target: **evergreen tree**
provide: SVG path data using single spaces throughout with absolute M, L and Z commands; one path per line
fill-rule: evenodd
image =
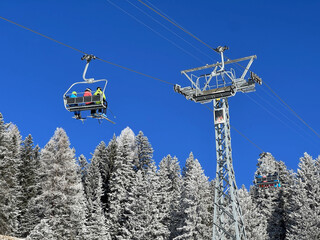
M 268 234 L 269 239 L 273 240 L 284 239 L 286 238 L 286 229 L 287 227 L 286 222 L 288 218 L 288 212 L 285 208 L 286 204 L 288 201 L 287 197 L 289 196 L 288 191 L 288 187 L 291 181 L 292 177 L 292 173 L 288 170 L 283 162 L 276 161 L 274 157 L 269 153 L 262 153 L 258 161 L 258 168 L 255 175 L 260 175 L 261 173 L 266 172 L 273 174 L 275 172 L 277 172 L 279 176 L 281 184 L 281 188 L 277 187 L 255 187 L 251 189 L 252 200 L 257 207 L 258 212 L 267 219 L 267 224 L 265 227 L 265 229 Z
M 20 160 L 20 152 L 21 136 L 18 129 L 15 125 L 5 125 L 1 114 L 0 112 L 0 197 L 0 234 L 14 235 L 18 235 L 19 197 L 20 189 L 18 181 L 18 177 Z
M 33 202 L 37 196 L 38 180 L 38 175 L 39 163 L 33 141 L 32 136 L 29 134 L 22 143 L 21 154 L 21 162 L 19 170 L 19 184 L 21 189 L 19 209 L 20 209 L 19 220 L 19 237 L 26 237 L 31 230 L 35 227 L 36 217 L 32 212 L 33 206 Z
M 130 220 L 134 233 L 133 239 L 163 239 L 163 235 L 166 230 L 165 226 L 161 222 L 158 207 L 157 209 L 160 200 L 158 192 L 159 186 L 156 166 L 152 157 L 153 155 L 153 150 L 149 142 L 147 137 L 143 135 L 142 130 L 135 138 L 135 146 L 136 146 L 134 162 L 134 170 L 137 172 L 135 180 L 135 187 L 134 198 L 133 209 L 134 215 L 131 216 Z
M 165 236 L 169 236 L 169 231 L 167 227 L 163 223 L 163 215 L 160 214 L 159 207 L 162 207 L 161 202 L 161 195 L 158 190 L 160 188 L 158 175 L 156 166 L 153 160 L 152 161 L 147 169 L 145 169 L 144 173 L 139 169 L 136 175 L 134 198 L 133 209 L 134 214 L 131 216 L 130 221 L 134 232 L 133 239 L 150 239 L 161 240 L 166 239 Z
M 210 225 L 210 220 L 212 217 L 209 212 L 212 205 L 210 193 L 210 187 L 208 179 L 204 174 L 204 172 L 200 164 L 197 159 L 196 160 L 191 152 L 189 157 L 186 161 L 186 165 L 184 169 L 182 190 L 181 197 L 181 204 L 182 218 L 183 220 L 182 225 L 179 229 L 179 234 L 174 240 L 184 239 L 182 240 L 205 239 L 210 239 L 212 229 Z
M 246 233 L 246 236 L 248 240 L 263 240 L 268 239 L 268 235 L 266 229 L 267 224 L 267 220 L 264 215 L 261 214 L 257 209 L 257 208 L 256 204 L 252 201 L 251 196 L 247 190 L 244 185 L 243 185 L 241 189 L 238 190 L 238 195 L 239 203 L 241 207 L 244 224 Z
M 150 221 L 149 217 L 153 217 L 151 212 L 149 212 L 150 208 L 149 204 L 150 204 L 148 197 L 147 199 L 148 193 L 148 189 L 146 185 L 146 181 L 143 179 L 143 175 L 140 169 L 136 174 L 134 185 L 135 190 L 133 193 L 133 197 L 132 210 L 133 214 L 129 217 L 130 225 L 132 228 L 132 239 L 136 240 L 145 239 L 149 239 L 147 237 L 148 225 L 146 224 L 150 223 Z
M 281 184 L 281 188 L 279 189 L 278 190 L 278 205 L 277 205 L 280 210 L 280 220 L 279 224 L 282 228 L 283 232 L 283 238 L 287 240 L 287 234 L 292 223 L 290 219 L 290 214 L 293 210 L 292 198 L 294 197 L 292 194 L 292 187 L 294 184 L 295 178 L 295 174 L 292 170 L 288 170 L 287 167 L 283 161 L 276 162 L 278 163 L 279 179 Z M 275 216 L 277 215 L 273 215 L 273 217 Z
M 211 217 L 210 220 L 210 224 L 211 234 L 210 238 L 212 238 L 213 233 L 212 229 L 213 231 L 213 223 L 214 207 L 215 189 L 215 180 L 211 180 L 209 183 L 210 187 L 211 204 L 211 206 L 209 210 L 209 213 Z
M 134 163 L 134 167 L 135 171 L 141 171 L 143 175 L 146 175 L 153 161 L 152 156 L 153 158 L 153 150 L 150 143 L 149 144 L 148 138 L 144 135 L 142 131 L 140 131 L 138 135 L 135 137 L 136 153 L 136 157 Z
M 108 214 L 110 207 L 110 198 L 111 194 L 110 185 L 111 174 L 114 170 L 114 164 L 116 160 L 117 156 L 117 151 L 118 145 L 117 140 L 115 134 L 110 142 L 109 142 L 108 146 L 105 146 L 105 143 L 102 141 L 95 150 L 93 156 L 93 160 L 94 160 L 99 163 L 99 169 L 101 177 L 102 185 L 102 191 L 101 202 L 103 211 L 105 215 L 109 215 Z M 105 218 L 105 223 L 107 227 L 107 231 L 112 228 L 110 222 L 108 218 Z
M 101 199 L 103 206 L 103 211 L 106 212 L 109 207 L 109 199 L 110 187 L 109 185 L 111 174 L 114 168 L 114 163 L 116 158 L 117 148 L 117 141 L 115 135 L 106 147 L 105 143 L 103 141 L 98 145 L 94 152 L 93 157 L 99 164 L 99 169 L 102 179 L 102 191 L 103 191 Z
M 40 223 L 33 229 L 32 233 L 28 236 L 27 240 L 40 239 L 53 240 L 57 240 L 57 239 L 54 232 L 51 227 L 52 224 L 51 223 L 50 224 L 48 219 L 42 219 Z
M 43 219 L 30 234 L 27 238 L 32 239 L 43 239 L 38 236 L 44 236 L 48 231 L 54 233 L 53 239 L 86 239 L 85 220 L 85 201 L 81 181 L 77 172 L 76 160 L 74 154 L 74 150 L 70 148 L 69 140 L 64 130 L 58 127 L 53 136 L 41 152 L 40 158 L 41 168 L 41 173 L 40 177 L 41 185 L 41 194 L 37 197 L 38 209 L 39 214 Z
M 158 173 L 159 179 L 159 193 L 161 196 L 159 203 L 159 213 L 161 216 L 163 226 L 164 224 L 168 229 L 168 236 L 164 235 L 164 239 L 172 239 L 178 235 L 177 229 L 180 225 L 180 206 L 181 186 L 182 182 L 181 177 L 181 170 L 178 161 L 176 157 L 173 158 L 169 155 L 161 160 L 159 169 Z
M 33 230 L 39 223 L 40 223 L 43 216 L 42 217 L 39 213 L 38 196 L 41 195 L 42 191 L 41 186 L 41 175 L 40 152 L 40 148 L 37 144 L 33 149 L 34 161 L 35 166 L 34 164 L 35 175 L 34 177 L 36 182 L 33 188 L 29 190 L 35 193 L 34 194 L 32 198 L 30 194 L 30 200 L 29 200 L 25 219 L 26 219 L 28 224 L 27 225 L 29 230 L 28 235 L 32 229 Z
M 87 239 L 94 240 L 104 240 L 111 239 L 106 229 L 105 222 L 105 217 L 103 211 L 101 200 L 102 192 L 102 180 L 101 175 L 99 169 L 99 163 L 97 159 L 93 158 L 88 168 L 87 174 L 85 180 L 85 190 L 87 202 L 87 217 L 86 224 L 88 232 L 89 237 L 88 235 Z
M 22 143 L 20 132 L 14 124 L 5 124 L 0 112 L 0 234 L 24 237 L 28 235 L 27 239 L 72 239 L 116 240 L 134 239 L 178 240 L 183 239 L 212 239 L 214 185 L 214 181 L 209 182 L 200 164 L 191 153 L 181 174 L 179 163 L 176 157 L 166 156 L 160 163 L 158 172 L 153 157 L 153 150 L 147 138 L 141 131 L 136 137 L 130 128 L 124 129 L 118 139 L 114 136 L 107 146 L 103 141 L 96 147 L 90 165 L 82 154 L 76 162 L 74 150 L 69 147 L 69 140 L 63 129 L 58 128 L 54 135 L 41 152 L 39 146 L 34 147 L 31 134 Z M 284 239 L 295 240 L 320 239 L 320 157 L 314 159 L 306 153 L 300 160 L 297 174 L 288 170 L 284 162 L 275 160 L 271 153 L 263 153 L 258 160 L 257 175 L 263 172 L 278 173 L 281 187 L 250 187 L 250 194 L 244 186 L 238 190 L 238 194 L 248 239 L 268 239 L 273 240 Z
M 147 172 L 146 177 L 146 186 L 148 190 L 147 193 L 147 197 L 149 205 L 148 206 L 148 211 L 145 213 L 148 214 L 147 219 L 147 224 L 146 239 L 150 239 L 161 240 L 166 239 L 165 236 L 168 236 L 169 231 L 163 220 L 165 216 L 161 212 L 163 196 L 159 190 L 161 185 L 159 180 L 159 176 L 157 172 L 157 168 L 154 160 L 150 165 Z
M 134 213 L 132 209 L 134 200 L 133 194 L 136 190 L 134 187 L 135 173 L 133 169 L 133 161 L 135 153 L 134 134 L 131 129 L 127 127 L 127 128 L 123 130 L 117 140 L 118 147 L 116 149 L 116 156 L 114 164 L 114 169 L 111 173 L 109 185 L 110 192 L 109 195 L 109 207 L 107 210 L 107 217 L 110 222 L 109 229 L 112 239 L 132 239 L 132 226 L 130 226 L 130 218 Z
M 300 161 L 297 176 L 297 180 L 296 184 L 292 185 L 291 192 L 292 196 L 291 201 L 292 199 L 291 206 L 292 206 L 290 214 L 289 214 L 291 226 L 288 230 L 288 239 L 299 239 L 303 240 L 312 239 L 320 239 L 320 222 L 319 218 L 320 214 L 320 173 L 318 165 L 319 157 L 316 161 L 309 155 L 305 152 L 304 157 L 300 158 Z
M 87 160 L 83 154 L 81 154 L 77 161 L 78 167 L 78 173 L 81 179 L 81 181 L 83 185 L 84 187 L 85 185 L 85 181 L 87 173 L 88 164 Z

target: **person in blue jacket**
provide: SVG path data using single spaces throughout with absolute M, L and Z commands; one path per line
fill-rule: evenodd
M 75 118 L 77 119 L 81 119 L 80 111 L 75 111 L 74 114 Z M 76 98 L 77 96 L 77 92 L 75 91 L 73 91 L 70 97 L 71 98 Z M 69 105 L 73 107 L 74 106 L 78 106 L 78 104 L 71 104 L 73 105 Z

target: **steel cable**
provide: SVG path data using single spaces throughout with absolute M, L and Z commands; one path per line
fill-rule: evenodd
M 308 124 L 289 106 L 273 89 L 264 81 L 264 85 L 281 101 L 297 118 L 304 124 L 314 133 L 320 138 L 320 135 Z
M 154 9 L 147 4 L 142 1 L 143 0 L 138 0 L 139 2 L 147 7 L 151 10 L 158 14 L 159 15 L 163 18 L 165 19 L 180 29 L 184 32 L 186 33 L 200 42 L 212 50 L 216 52 L 211 46 L 204 42 L 193 34 L 186 30 L 182 27 L 174 22 L 175 21 L 170 20 L 170 19 Z
M 0 17 L 0 18 L 15 25 L 25 29 L 34 33 L 48 39 L 57 43 L 65 46 L 69 48 L 79 52 L 83 54 L 87 54 L 87 53 L 71 46 L 59 41 L 52 38 L 36 31 L 32 29 L 26 27 L 22 25 L 5 18 L 1 16 Z
M 17 23 L 1 16 L 0 17 L 0 18 L 15 25 L 34 33 L 43 37 L 50 40 L 69 48 L 78 52 L 89 55 L 89 54 L 83 51 L 73 47 L 69 45 L 50 37 L 38 32 L 34 30 Z M 174 84 L 169 82 L 143 73 L 132 69 L 103 59 L 98 57 L 95 58 L 103 62 L 105 62 L 111 65 L 127 70 L 143 76 L 159 81 L 160 81 L 167 84 L 174 85 Z
M 109 0 L 106 1 L 108 2 L 112 5 L 126 14 L 132 18 L 136 21 L 138 22 L 149 29 L 162 38 L 166 40 L 182 51 L 189 55 L 198 61 L 202 63 L 204 63 L 199 58 L 195 56 L 191 53 L 181 47 L 174 42 L 169 39 L 161 34 L 160 33 L 149 26 L 134 16 L 126 11 L 122 8 L 113 2 Z
M 164 15 L 147 4 L 141 0 L 136 0 L 138 1 L 142 4 L 147 7 L 154 12 L 180 29 L 206 46 L 212 50 L 218 53 L 216 50 L 206 43 L 200 39 L 190 32 L 186 30 L 178 24 L 173 21 Z M 264 80 L 264 85 L 283 103 L 301 122 L 305 125 L 315 134 L 320 138 L 320 135 L 308 124 L 283 100 Z M 234 63 L 241 67 L 245 69 L 249 70 L 249 72 L 253 72 L 250 70 L 238 63 Z M 228 59 L 229 58 L 225 55 L 226 58 Z
M 134 4 L 131 1 L 127 0 L 127 2 L 136 8 L 144 14 L 150 18 L 154 21 L 156 22 L 168 31 L 175 35 L 175 36 L 179 38 L 192 47 L 200 53 L 209 58 L 210 58 L 211 61 L 214 61 L 214 59 L 210 56 L 201 50 L 185 39 L 172 30 L 170 29 L 166 26 L 156 19 L 154 18 L 150 15 Z
M 87 54 L 87 53 L 62 42 L 50 37 L 38 32 L 34 30 L 17 23 L 1 16 L 0 17 L 0 18 L 4 20 L 22 28 L 50 40 L 69 48 L 83 54 Z M 123 66 L 97 57 L 95 58 L 101 61 L 115 66 L 144 76 L 155 80 L 163 82 L 170 85 L 174 85 L 174 84 L 169 82 L 140 72 Z M 243 137 L 261 151 L 263 152 L 263 150 L 257 145 L 248 138 L 242 133 L 234 127 L 232 126 L 230 126 L 234 129 Z M 212 110 L 208 107 L 209 111 L 214 111 Z

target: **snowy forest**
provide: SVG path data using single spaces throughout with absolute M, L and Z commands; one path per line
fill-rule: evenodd
M 25 239 L 67 239 L 106 240 L 110 239 L 163 240 L 167 239 L 182 240 L 212 239 L 214 180 L 209 181 L 196 157 L 191 152 L 183 168 L 176 157 L 169 155 L 163 157 L 158 166 L 153 158 L 153 148 L 141 130 L 136 136 L 128 126 L 118 136 L 111 136 L 109 143 L 99 142 L 90 160 L 82 155 L 75 157 L 75 149 L 70 148 L 70 143 L 66 132 L 61 128 L 57 128 L 49 142 L 41 149 L 35 144 L 31 135 L 23 139 L 16 125 L 5 122 L 0 113 L 0 234 Z M 320 158 L 314 159 L 306 153 L 301 158 L 296 172 L 287 168 L 284 162 L 276 160 L 271 153 L 262 153 L 257 163 L 257 172 L 265 161 L 274 163 L 279 171 L 281 187 L 260 188 L 253 185 L 249 190 L 242 186 L 237 192 L 242 210 L 247 235 L 247 239 L 298 239 L 305 240 L 320 239 Z M 247 176 L 253 180 L 255 176 Z

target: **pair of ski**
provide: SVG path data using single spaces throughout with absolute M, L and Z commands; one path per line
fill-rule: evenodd
M 100 120 L 100 119 L 104 119 L 108 121 L 113 124 L 115 124 L 115 122 L 111 121 L 113 120 L 108 119 L 106 115 L 104 114 L 99 113 L 95 113 L 94 115 L 87 116 L 93 118 Z M 81 118 L 77 117 L 73 116 L 75 117 L 72 117 L 78 120 L 81 120 L 83 122 L 85 119 L 86 121 L 86 118 L 80 117 Z

